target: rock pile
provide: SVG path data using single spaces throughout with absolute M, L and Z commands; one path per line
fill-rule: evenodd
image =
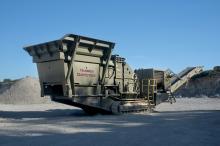
M 48 97 L 44 98 L 40 97 L 40 86 L 38 78 L 26 77 L 21 79 L 6 83 L 2 83 L 0 87 L 0 103 L 5 104 L 28 104 L 43 103 L 47 103 L 49 102 L 49 98 Z
M 179 96 L 186 97 L 220 97 L 220 71 L 212 70 L 208 71 L 206 71 L 197 76 L 193 78 L 184 86 L 179 89 L 175 94 Z

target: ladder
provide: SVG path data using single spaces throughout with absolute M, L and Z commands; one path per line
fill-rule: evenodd
M 176 99 L 172 92 L 167 92 L 168 94 L 168 100 L 170 103 L 171 104 L 176 102 Z
M 156 105 L 156 96 L 155 98 L 157 91 L 157 80 L 155 79 L 143 79 L 142 82 L 142 93 L 144 96 L 144 98 L 148 103 L 150 109 L 151 107 Z

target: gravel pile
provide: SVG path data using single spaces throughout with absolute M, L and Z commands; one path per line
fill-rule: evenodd
M 175 94 L 178 96 L 185 97 L 220 97 L 220 72 L 210 71 L 205 73 L 204 73 L 195 78 L 191 79 L 186 85 L 181 87 Z
M 25 78 L 23 78 L 10 83 L 4 84 L 0 86 L 0 103 L 3 104 L 32 104 L 43 103 L 47 103 L 50 101 L 48 97 L 44 98 L 40 97 L 40 86 L 39 81 L 37 78 L 27 77 Z

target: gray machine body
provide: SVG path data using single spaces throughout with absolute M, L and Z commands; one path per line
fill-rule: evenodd
M 157 80 L 158 88 L 157 86 L 158 92 L 167 91 L 172 87 L 168 76 L 166 72 L 152 69 L 147 69 L 137 70 L 136 74 L 126 62 L 125 59 L 117 55 L 111 55 L 115 44 L 112 42 L 71 34 L 69 34 L 57 40 L 36 45 L 24 47 L 24 48 L 33 58 L 33 62 L 37 64 L 38 73 L 41 87 L 41 96 L 50 95 L 52 100 L 82 108 L 87 111 L 101 110 L 114 113 L 144 110 L 148 109 L 149 105 L 144 96 L 142 96 L 141 85 L 141 81 L 144 79 L 149 79 L 153 78 Z
M 51 95 L 52 99 L 57 101 L 71 104 L 75 103 L 75 105 L 84 108 L 91 107 L 103 109 L 108 111 L 112 111 L 113 102 L 122 100 L 126 101 L 126 99 L 136 99 L 137 97 L 136 77 L 133 71 L 125 61 L 125 59 L 116 55 L 110 55 L 114 47 L 114 43 L 96 39 L 75 35 L 69 34 L 58 40 L 32 46 L 29 46 L 24 48 L 33 58 L 33 62 L 37 64 L 37 67 L 40 81 L 42 96 Z M 121 103 L 117 102 L 115 103 L 119 104 Z

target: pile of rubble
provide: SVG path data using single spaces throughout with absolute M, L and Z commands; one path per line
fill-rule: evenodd
M 220 69 L 217 67 L 216 67 L 212 70 L 205 71 L 191 79 L 186 85 L 181 87 L 175 94 L 178 96 L 185 97 L 220 97 Z
M 0 103 L 3 104 L 28 104 L 43 103 L 47 103 L 50 101 L 48 97 L 46 98 L 44 98 L 40 97 L 40 86 L 38 78 L 26 77 L 18 80 L 17 80 L 5 82 L 1 82 L 0 87 Z

